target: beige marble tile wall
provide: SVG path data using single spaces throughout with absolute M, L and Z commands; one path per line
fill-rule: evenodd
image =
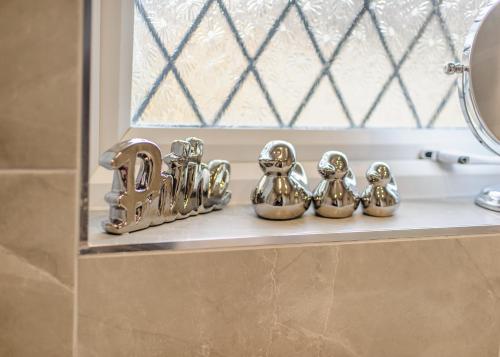
M 490 236 L 383 242 L 251 250 L 173 254 L 169 253 L 86 256 L 79 259 L 79 357 L 102 356 L 231 356 L 244 357 L 248 356 L 401 357 L 498 357 L 500 336 L 499 301 L 500 295 L 500 235 Z
M 78 178 L 78 155 L 80 118 L 81 74 L 82 0 L 0 0 L 0 202 L 0 318 L 0 356 L 72 356 L 75 279 Z

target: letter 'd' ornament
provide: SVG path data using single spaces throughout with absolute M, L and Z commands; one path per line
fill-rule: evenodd
M 109 206 L 109 220 L 103 222 L 103 227 L 106 232 L 114 234 L 127 233 L 198 214 L 221 209 L 229 203 L 232 194 L 228 190 L 230 174 L 230 163 L 224 160 L 214 160 L 206 164 L 201 162 L 203 151 L 203 142 L 196 138 L 173 141 L 171 152 L 163 160 L 167 169 L 162 172 L 162 158 L 160 149 L 156 144 L 144 139 L 132 139 L 117 144 L 103 154 L 100 159 L 100 165 L 114 171 L 112 190 L 104 197 Z

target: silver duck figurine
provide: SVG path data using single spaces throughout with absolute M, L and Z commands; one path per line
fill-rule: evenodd
M 262 149 L 259 159 L 260 166 L 264 173 L 251 195 L 251 199 L 256 213 L 259 217 L 275 220 L 285 220 L 297 218 L 303 215 L 310 205 L 312 196 L 307 187 L 307 178 L 304 170 L 301 164 L 296 161 L 296 155 L 294 147 L 289 143 L 285 141 L 271 141 Z
M 317 215 L 330 218 L 341 218 L 350 217 L 358 207 L 360 200 L 356 185 L 356 180 L 352 171 L 349 167 L 347 158 L 343 153 L 336 151 L 327 151 L 322 157 L 318 165 L 318 170 L 322 178 L 315 190 L 313 196 L 314 207 Z
M 364 191 L 361 198 L 363 206 L 363 212 L 369 216 L 384 217 L 392 216 L 398 208 L 401 200 L 395 179 L 392 175 L 390 168 L 386 163 L 380 162 L 374 162 L 369 168 L 366 173 L 366 177 L 368 181 L 369 185 Z

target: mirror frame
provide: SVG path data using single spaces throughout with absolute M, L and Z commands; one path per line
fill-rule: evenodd
M 471 130 L 480 143 L 498 155 L 500 155 L 500 141 L 489 129 L 485 124 L 481 116 L 475 99 L 471 82 L 470 63 L 471 55 L 473 55 L 477 36 L 484 19 L 491 13 L 496 6 L 500 6 L 500 0 L 493 0 L 482 9 L 472 25 L 466 37 L 462 57 L 462 64 L 464 69 L 462 75 L 462 80 L 458 82 L 458 86 L 460 102 L 464 116 Z

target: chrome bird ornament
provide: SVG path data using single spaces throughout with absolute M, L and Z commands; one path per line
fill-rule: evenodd
M 399 207 L 401 199 L 398 190 L 396 182 L 391 172 L 390 168 L 386 163 L 380 162 L 374 162 L 369 168 L 366 173 L 366 177 L 368 181 L 369 185 L 364 191 L 361 198 L 363 206 L 363 212 L 366 214 L 371 216 L 382 217 L 392 216 Z
M 285 141 L 271 141 L 262 149 L 258 162 L 264 174 L 258 182 L 251 195 L 251 199 L 256 213 L 259 217 L 275 220 L 284 220 L 298 218 L 308 209 L 311 203 L 311 194 L 307 186 L 307 178 L 304 170 L 301 164 L 296 161 L 296 156 L 294 147 L 289 143 Z
M 322 178 L 315 190 L 313 196 L 314 207 L 317 215 L 330 218 L 341 218 L 350 217 L 358 207 L 360 200 L 356 185 L 356 180 L 352 171 L 349 167 L 347 158 L 343 153 L 336 151 L 327 151 L 322 157 L 318 165 L 318 170 Z
M 203 153 L 203 141 L 196 138 L 174 141 L 171 146 L 171 152 L 163 158 L 167 170 L 162 171 L 162 159 L 159 147 L 152 142 L 144 139 L 132 139 L 117 144 L 103 154 L 100 159 L 100 165 L 114 171 L 112 190 L 104 197 L 109 206 L 109 220 L 103 222 L 103 227 L 106 232 L 114 234 L 127 233 L 198 214 L 221 209 L 229 203 L 232 194 L 228 189 L 230 177 L 230 163 L 223 160 L 215 160 L 206 164 L 201 161 Z

